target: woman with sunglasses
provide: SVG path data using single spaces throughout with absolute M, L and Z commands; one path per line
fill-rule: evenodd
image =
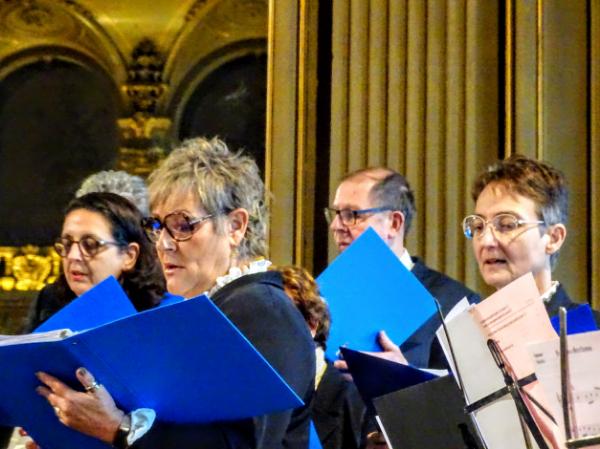
M 160 415 L 153 420 L 139 410 L 120 410 L 104 387 L 93 388 L 96 381 L 91 372 L 79 370 L 77 375 L 84 388 L 92 389 L 87 393 L 74 391 L 54 377 L 44 374 L 38 376 L 44 386 L 38 390 L 57 411 L 60 421 L 81 432 L 118 447 L 151 448 L 225 448 L 304 449 L 308 447 L 309 411 L 308 407 L 313 390 L 315 362 L 312 339 L 302 316 L 286 295 L 280 272 L 266 270 L 270 263 L 264 259 L 266 252 L 266 209 L 264 203 L 264 186 L 255 162 L 248 157 L 230 152 L 224 142 L 216 139 L 195 139 L 184 142 L 180 148 L 174 150 L 150 178 L 150 198 L 152 217 L 145 222 L 149 236 L 154 240 L 170 293 L 190 298 L 206 293 L 223 312 L 254 345 L 306 403 L 303 407 L 270 415 L 234 421 L 191 425 L 181 425 L 163 422 Z M 190 317 L 189 326 L 203 325 L 194 318 Z M 250 371 L 241 376 L 253 376 Z M 236 357 L 234 353 L 222 357 Z
M 51 293 L 38 298 L 30 316 L 28 326 L 29 331 L 34 329 L 65 305 L 111 275 L 118 279 L 137 310 L 144 310 L 158 305 L 165 292 L 165 284 L 154 246 L 147 238 L 141 225 L 142 216 L 137 207 L 120 195 L 104 192 L 97 192 L 84 195 L 71 201 L 67 207 L 61 235 L 54 244 L 55 249 L 62 259 L 63 272 L 52 287 Z

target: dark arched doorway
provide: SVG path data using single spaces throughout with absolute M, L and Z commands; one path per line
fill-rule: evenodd
M 0 245 L 20 246 L 29 243 L 42 246 L 49 245 L 59 233 L 62 220 L 62 211 L 83 178 L 92 172 L 113 167 L 117 156 L 118 142 L 117 120 L 119 103 L 113 84 L 103 73 L 89 69 L 73 62 L 53 59 L 28 64 L 12 73 L 0 83 L 0 217 Z

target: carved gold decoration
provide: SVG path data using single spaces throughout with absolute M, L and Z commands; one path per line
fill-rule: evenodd
M 226 39 L 236 35 L 241 31 L 250 28 L 254 28 L 258 29 L 265 28 L 268 14 L 268 2 L 257 0 L 236 0 L 236 9 L 230 8 L 224 8 L 215 15 L 213 21 L 207 21 L 206 26 L 211 28 L 216 35 Z M 244 10 L 244 21 L 240 20 L 239 10 Z
M 165 153 L 163 149 L 156 147 L 147 150 L 145 149 L 127 148 L 121 147 L 119 150 L 119 158 L 117 166 L 117 170 L 124 170 L 132 174 L 145 177 L 151 173 L 161 160 L 165 158 Z
M 194 2 L 194 3 L 188 10 L 186 13 L 184 18 L 186 22 L 189 22 L 194 20 L 197 16 L 199 11 L 203 9 L 206 5 L 208 2 L 208 0 L 198 0 Z
M 153 41 L 149 39 L 144 39 L 135 48 L 132 53 L 132 61 L 128 68 L 128 81 L 122 88 L 129 100 L 134 111 L 132 117 L 119 119 L 118 123 L 121 139 L 121 145 L 119 152 L 118 168 L 136 174 L 144 176 L 149 174 L 164 156 L 164 151 L 155 147 L 156 143 L 164 141 L 170 130 L 172 122 L 169 118 L 156 116 L 157 102 L 167 90 L 167 84 L 162 81 L 162 72 L 164 68 L 164 58 Z
M 155 141 L 164 137 L 169 132 L 171 125 L 171 120 L 165 117 L 156 117 L 140 114 L 135 114 L 133 117 L 120 119 L 118 121 L 122 141 L 127 142 L 135 140 L 150 140 Z
M 24 36 L 33 37 L 44 37 L 62 35 L 72 35 L 76 28 L 76 24 L 74 19 L 68 12 L 61 8 L 58 8 L 46 1 L 30 0 L 19 2 L 3 2 L 11 5 L 4 9 L 0 17 L 5 27 L 10 30 Z
M 130 99 L 133 107 L 136 113 L 154 113 L 156 110 L 156 105 L 158 100 L 166 90 L 167 86 L 162 80 L 162 73 L 164 66 L 164 58 L 158 50 L 156 45 L 151 39 L 144 39 L 134 49 L 132 55 L 132 62 L 128 68 L 128 77 L 126 85 L 123 88 Z
M 23 254 L 14 258 L 12 270 L 13 274 L 17 281 L 15 286 L 16 290 L 22 291 L 33 290 L 39 290 L 45 285 L 44 281 L 49 275 L 52 269 L 52 262 L 50 257 L 46 257 L 39 255 L 39 247 L 28 245 L 22 248 Z
M 60 258 L 56 253 L 52 247 L 39 247 L 31 245 L 27 245 L 22 247 L 0 247 L 0 290 L 9 291 L 33 291 L 40 290 L 45 285 L 53 282 L 60 273 Z

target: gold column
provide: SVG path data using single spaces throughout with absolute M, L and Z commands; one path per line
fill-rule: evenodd
M 388 114 L 387 95 L 387 77 L 388 69 L 387 65 L 388 29 L 387 23 L 388 11 L 388 0 L 370 0 L 369 33 L 368 90 L 368 145 L 367 166 L 378 166 L 386 164 L 387 144 L 387 118 Z
M 513 0 L 506 0 L 504 14 L 505 19 L 504 36 L 505 41 L 504 54 L 505 63 L 504 67 L 504 154 L 505 158 L 510 156 L 513 151 L 514 129 L 513 131 L 514 111 L 514 57 L 514 24 L 513 20 L 514 10 L 514 5 Z
M 331 93 L 331 120 L 330 143 L 330 167 L 329 186 L 330 198 L 335 194 L 335 190 L 340 179 L 348 170 L 349 114 L 349 80 L 350 54 L 349 50 L 351 37 L 350 30 L 350 9 L 348 0 L 333 0 L 332 15 L 332 51 L 333 55 L 332 66 Z M 329 261 L 333 259 L 337 253 L 333 240 L 330 237 L 328 248 Z
M 590 192 L 591 196 L 590 207 L 591 218 L 589 227 L 591 244 L 590 250 L 591 258 L 591 272 L 590 286 L 592 306 L 600 310 L 600 297 L 598 293 L 600 289 L 600 5 L 596 2 L 590 2 L 590 9 L 590 37 L 589 41 L 591 46 L 588 59 L 590 66 L 590 85 L 591 89 L 590 96 L 590 165 L 591 169 L 590 178 Z
M 310 269 L 312 264 L 313 205 L 308 199 L 314 189 L 315 153 L 314 135 L 315 129 L 315 115 L 314 111 L 316 86 L 315 63 L 316 34 L 308 32 L 316 29 L 317 17 L 317 0 L 285 1 L 270 0 L 269 5 L 269 30 L 267 90 L 266 157 L 266 186 L 273 196 L 270 200 L 271 212 L 269 235 L 270 257 L 277 264 L 301 264 Z
M 544 158 L 544 38 L 544 13 L 543 0 L 537 0 L 536 5 L 536 94 L 536 107 L 537 111 L 536 118 L 536 156 L 539 160 Z
M 590 261 L 590 217 L 593 212 L 588 208 L 593 198 L 590 190 L 593 166 L 590 162 L 589 139 L 590 135 L 589 108 L 590 86 L 588 76 L 588 67 L 597 63 L 590 56 L 588 45 L 594 42 L 589 39 L 587 27 L 581 25 L 587 23 L 588 2 L 584 0 L 575 0 L 567 2 L 545 1 L 541 18 L 543 41 L 541 65 L 538 69 L 542 90 L 537 94 L 542 96 L 532 119 L 543 115 L 542 129 L 543 157 L 565 173 L 570 193 L 570 216 L 567 224 L 568 234 L 553 276 L 566 286 L 569 293 L 574 299 L 585 300 L 590 299 L 590 276 L 593 267 Z
M 497 17 L 501 13 L 496 2 L 478 2 L 466 1 L 465 36 L 466 55 L 465 60 L 465 95 L 464 130 L 465 134 L 464 171 L 465 184 L 463 192 L 463 216 L 473 212 L 474 206 L 470 193 L 471 187 L 475 177 L 485 166 L 497 159 L 499 149 L 499 118 L 497 105 L 503 101 L 498 84 L 494 80 L 495 74 L 501 70 L 497 53 L 499 31 Z M 470 241 L 463 239 L 464 266 L 458 266 L 464 269 L 464 277 L 457 274 L 457 279 L 464 279 L 467 285 L 479 292 L 487 294 L 491 291 L 482 280 L 473 254 Z
M 447 274 L 463 279 L 465 275 L 464 259 L 460 255 L 464 254 L 464 237 L 460 231 L 460 224 L 466 213 L 466 208 L 463 202 L 466 185 L 465 175 L 466 163 L 466 66 L 467 46 L 466 48 L 467 15 L 466 4 L 462 1 L 449 1 L 447 11 L 447 38 L 448 42 L 447 55 L 446 98 L 445 135 L 445 151 L 446 203 L 456 206 L 445 208 L 444 221 L 447 225 L 444 260 L 443 265 L 447 267 Z
M 419 2 L 407 1 L 407 24 L 407 65 L 405 74 L 407 81 L 406 101 L 407 105 L 406 130 L 406 158 L 405 175 L 414 189 L 417 214 L 413 222 L 412 230 L 408 235 L 407 244 L 411 252 L 422 255 L 427 232 L 425 228 L 425 172 L 426 130 L 427 72 L 426 68 L 427 60 L 427 2 Z
M 388 3 L 388 34 L 389 38 L 388 49 L 388 68 L 387 103 L 388 107 L 387 124 L 387 143 L 388 147 L 386 164 L 391 167 L 396 167 L 401 173 L 405 173 L 406 135 L 406 121 L 407 111 L 406 96 L 407 82 L 405 74 L 407 69 L 407 0 L 393 0 Z
M 511 30 L 507 30 L 507 41 L 512 39 L 512 46 L 514 53 L 514 59 L 510 65 L 507 60 L 506 71 L 511 73 L 512 83 L 512 108 L 505 111 L 505 121 L 512 123 L 512 142 L 509 142 L 509 134 L 506 135 L 506 145 L 511 145 L 510 151 L 505 152 L 505 156 L 515 153 L 524 154 L 531 157 L 536 157 L 538 153 L 539 131 L 538 111 L 540 95 L 537 88 L 542 84 L 541 77 L 539 37 L 541 30 L 538 29 L 538 11 L 536 1 L 523 2 L 511 0 L 513 7 L 513 26 Z M 511 86 L 507 85 L 507 94 Z M 507 16 L 506 21 L 510 21 Z
M 288 264 L 293 262 L 294 241 L 294 223 L 295 213 L 294 180 L 296 137 L 296 107 L 297 33 L 298 9 L 290 2 L 280 2 L 272 0 L 269 3 L 269 30 L 267 84 L 266 145 L 265 173 L 267 190 L 272 193 L 274 198 L 270 200 L 271 216 L 269 234 L 270 258 L 278 264 Z
M 451 45 L 447 39 L 447 20 L 448 2 L 444 0 L 427 1 L 426 20 L 426 81 L 425 118 L 424 128 L 425 132 L 424 162 L 419 173 L 412 176 L 419 184 L 419 193 L 422 197 L 420 210 L 423 216 L 419 229 L 424 247 L 419 253 L 433 266 L 438 267 L 443 266 L 444 255 L 446 251 L 447 235 L 459 235 L 442 229 L 447 221 L 446 182 L 448 175 L 445 162 L 446 148 L 446 138 L 447 100 L 446 95 L 447 79 L 448 49 Z M 453 134 L 457 130 L 451 130 Z
M 368 130 L 369 104 L 368 100 L 369 86 L 369 35 L 371 31 L 369 27 L 369 18 L 370 2 L 363 0 L 349 0 L 348 4 L 350 11 L 350 37 L 351 41 L 349 51 L 349 92 L 348 149 L 348 170 L 353 170 L 366 166 L 368 159 Z

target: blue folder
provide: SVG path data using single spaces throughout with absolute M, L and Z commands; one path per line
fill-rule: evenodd
M 571 335 L 574 334 L 598 330 L 598 328 L 591 308 L 589 304 L 583 304 L 574 308 L 567 310 L 566 320 L 567 318 L 567 334 Z M 551 323 L 558 335 L 560 332 L 559 316 L 558 315 L 551 318 Z
M 323 449 L 313 421 L 311 420 L 310 424 L 309 435 L 309 442 L 308 449 Z
M 358 390 L 367 405 L 372 406 L 373 399 L 393 392 L 437 378 L 438 376 L 411 366 L 395 362 L 346 348 L 341 348 L 344 360 L 347 362 L 349 371 Z
M 156 410 L 158 419 L 165 422 L 188 423 L 204 423 L 245 418 L 302 406 L 302 401 L 280 376 L 220 310 L 205 295 L 197 298 L 143 312 L 52 342 L 20 344 L 0 347 L 0 359 L 3 367 L 0 373 L 0 424 L 24 427 L 43 449 L 105 449 L 109 446 L 67 428 L 58 421 L 46 400 L 34 391 L 39 382 L 33 373 L 43 370 L 59 378 L 75 388 L 82 390 L 74 375 L 76 368 L 85 365 L 106 388 L 124 410 L 148 407 Z
M 72 301 L 35 329 L 36 333 L 68 328 L 73 331 L 81 331 L 102 325 L 115 320 L 138 313 L 118 282 L 113 276 L 109 277 Z
M 329 305 L 332 321 L 326 356 L 336 360 L 338 348 L 344 346 L 363 351 L 381 351 L 376 339 L 379 330 L 385 330 L 390 338 L 397 344 L 401 344 L 436 312 L 435 300 L 414 275 L 405 268 L 398 258 L 375 232 L 369 228 L 349 247 L 335 259 L 332 263 L 317 279 L 321 293 Z

